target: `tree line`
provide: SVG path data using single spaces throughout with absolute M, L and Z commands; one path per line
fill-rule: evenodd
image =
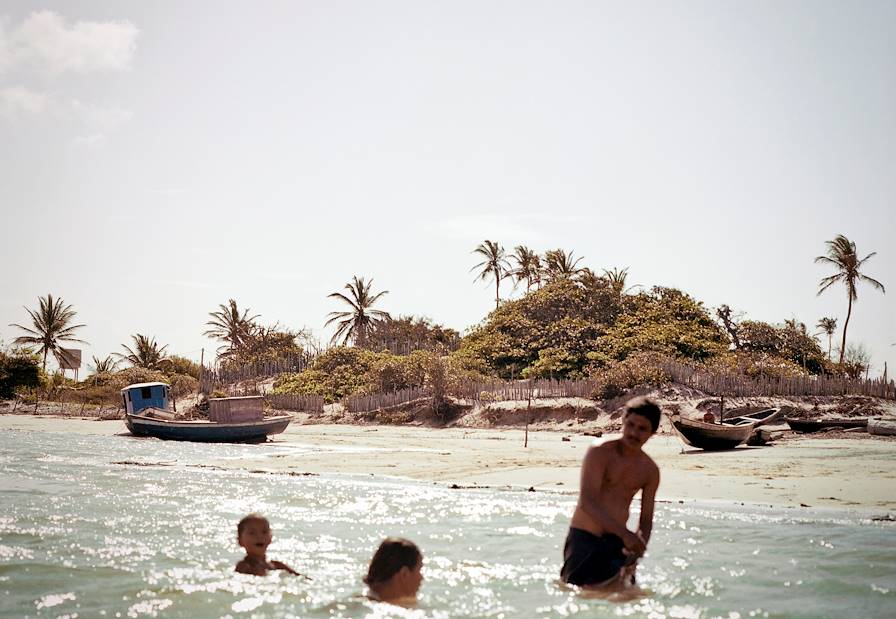
M 486 373 L 553 372 L 576 375 L 584 370 L 586 356 L 594 368 L 623 360 L 640 346 L 645 350 L 664 349 L 660 344 L 668 334 L 654 324 L 658 307 L 672 314 L 691 315 L 692 338 L 705 329 L 706 342 L 723 345 L 699 319 L 700 310 L 675 290 L 656 288 L 631 294 L 638 286 L 627 287 L 628 268 L 611 268 L 598 273 L 579 264 L 584 259 L 560 248 L 540 253 L 519 244 L 509 256 L 499 242 L 486 239 L 471 252 L 481 260 L 469 270 L 476 272 L 475 281 L 494 281 L 496 310 L 462 339 L 457 331 L 411 316 L 392 317 L 390 313 L 375 307 L 389 291 L 374 291 L 372 279 L 356 276 L 340 290 L 327 295 L 344 306 L 327 314 L 325 326 L 336 328 L 329 344 L 387 351 L 395 341 L 414 342 L 414 348 L 444 352 L 461 348 L 468 360 L 480 353 L 478 368 Z M 836 367 L 821 366 L 813 347 L 816 335 L 827 335 L 827 361 L 832 362 L 832 343 L 839 319 L 825 316 L 816 322 L 817 334 L 810 334 L 805 324 L 793 319 L 778 327 L 743 319 L 725 304 L 716 309 L 714 317 L 733 349 L 783 355 L 810 372 L 843 371 L 850 356 L 862 358 L 863 350 L 847 347 L 847 332 L 861 283 L 885 293 L 884 285 L 863 271 L 875 252 L 860 258 L 855 243 L 841 234 L 826 243 L 826 252 L 814 261 L 834 268 L 834 273 L 819 281 L 819 296 L 838 283 L 845 287 L 848 301 Z M 221 364 L 241 364 L 322 352 L 308 330 L 293 331 L 277 324 L 266 326 L 259 322 L 260 316 L 231 299 L 211 312 L 203 334 L 222 343 L 216 354 Z M 38 299 L 37 308 L 25 308 L 31 324 L 11 324 L 23 332 L 12 343 L 37 356 L 45 374 L 48 355 L 63 364 L 66 353 L 63 344 L 87 344 L 76 334 L 87 325 L 75 323 L 76 311 L 62 299 L 49 294 Z M 539 303 L 567 303 L 573 298 L 594 313 L 581 324 L 564 320 L 562 310 L 537 327 L 552 337 L 533 337 L 523 332 L 543 317 L 533 317 L 523 305 L 502 312 L 501 283 L 508 280 L 516 287 L 525 285 L 525 298 L 553 285 L 554 291 L 536 296 Z M 95 373 L 113 373 L 121 363 L 152 370 L 190 361 L 170 354 L 153 336 L 137 333 L 119 351 L 100 359 L 95 355 L 89 368 Z M 671 354 L 693 354 L 686 347 L 666 347 Z M 6 352 L 1 360 L 6 366 L 15 354 Z M 570 352 L 584 346 L 592 350 Z

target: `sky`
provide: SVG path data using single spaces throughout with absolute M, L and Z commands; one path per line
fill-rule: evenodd
M 629 268 L 629 284 L 677 286 L 712 309 L 725 302 L 745 318 L 780 323 L 793 317 L 812 327 L 825 315 L 845 320 L 847 299 L 842 285 L 817 296 L 819 281 L 832 271 L 812 261 L 838 233 L 854 241 L 861 256 L 877 251 L 863 271 L 888 287 L 886 295 L 861 284 L 848 331 L 849 342 L 864 345 L 872 356 L 872 377 L 896 363 L 896 2 L 631 2 L 363 1 L 227 2 L 6 2 L 0 8 L 0 339 L 9 346 L 41 295 L 60 296 L 76 310 L 85 361 L 120 351 L 134 333 L 150 334 L 173 353 L 198 360 L 218 347 L 202 335 L 209 313 L 232 297 L 267 324 L 309 330 L 326 342 L 326 314 L 343 308 L 328 296 L 356 275 L 373 279 L 375 291 L 388 290 L 378 307 L 397 315 L 421 315 L 462 332 L 483 320 L 494 306 L 493 284 L 475 281 L 473 249 L 485 239 L 542 250 L 564 248 L 594 270 Z

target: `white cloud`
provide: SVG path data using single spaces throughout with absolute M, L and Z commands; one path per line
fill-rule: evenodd
M 18 85 L 0 89 L 0 117 L 14 123 L 40 117 L 59 123 L 76 125 L 81 131 L 86 130 L 89 134 L 75 139 L 76 144 L 95 144 L 107 133 L 127 122 L 134 116 L 130 110 L 114 106 L 101 106 L 72 99 L 65 100 L 43 93 L 33 91 L 23 86 Z
M 53 74 L 69 71 L 79 73 L 122 70 L 129 68 L 136 49 L 136 40 L 139 30 L 129 21 L 96 22 L 78 21 L 68 25 L 60 14 L 49 11 L 33 12 L 19 25 L 7 34 L 5 25 L 7 20 L 0 21 L 0 71 L 19 65 L 36 65 Z
M 13 86 L 0 89 L 0 116 L 13 120 L 23 117 L 40 115 L 46 112 L 51 106 L 51 100 L 47 95 L 32 91 L 22 86 Z

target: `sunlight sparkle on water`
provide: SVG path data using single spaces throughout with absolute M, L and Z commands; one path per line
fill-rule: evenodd
M 0 497 L 6 510 L 0 518 L 0 616 L 241 617 L 432 617 L 693 617 L 830 616 L 886 616 L 895 601 L 890 580 L 896 568 L 896 552 L 884 543 L 896 530 L 893 523 L 871 521 L 867 514 L 694 504 L 659 504 L 650 549 L 637 574 L 646 598 L 609 601 L 588 596 L 559 582 L 562 544 L 576 497 L 565 494 L 484 489 L 468 490 L 369 476 L 291 476 L 222 469 L 208 463 L 247 457 L 293 458 L 299 466 L 303 451 L 269 446 L 180 444 L 126 437 L 14 432 L 0 438 Z M 361 580 L 375 546 L 388 534 L 416 540 L 424 552 L 424 580 L 418 609 L 396 611 L 362 598 Z M 310 581 L 275 572 L 264 579 L 232 573 L 241 553 L 236 543 L 235 522 L 252 510 L 270 517 L 274 541 L 268 552 L 312 577 Z

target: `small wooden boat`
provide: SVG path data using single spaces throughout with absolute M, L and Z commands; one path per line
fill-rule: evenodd
M 811 433 L 833 428 L 843 429 L 858 428 L 866 428 L 868 423 L 868 418 L 842 418 L 820 419 L 808 419 L 786 418 L 784 419 L 793 431 L 801 433 Z
M 678 414 L 671 415 L 670 419 L 673 427 L 685 443 L 697 448 L 710 451 L 733 449 L 746 441 L 757 427 L 775 421 L 780 415 L 780 409 L 774 408 L 726 419 L 721 423 L 685 418 Z
M 128 428 L 135 436 L 147 436 L 162 439 L 201 442 L 264 442 L 269 435 L 282 433 L 293 419 L 291 415 L 283 415 L 265 418 L 259 421 L 222 423 L 203 420 L 180 421 L 156 418 L 154 409 L 150 409 L 139 414 L 127 414 L 125 420 Z
M 778 421 L 783 414 L 782 408 L 769 408 L 751 413 L 726 417 L 721 424 L 730 425 L 737 425 L 743 421 L 754 422 L 756 428 L 763 425 L 770 425 Z
M 121 390 L 126 413 L 125 422 L 130 432 L 137 436 L 146 436 L 169 440 L 205 442 L 263 442 L 269 435 L 283 432 L 293 419 L 292 415 L 281 415 L 264 418 L 261 396 L 210 399 L 209 420 L 180 420 L 168 405 L 169 386 L 164 383 L 141 383 L 128 386 Z

